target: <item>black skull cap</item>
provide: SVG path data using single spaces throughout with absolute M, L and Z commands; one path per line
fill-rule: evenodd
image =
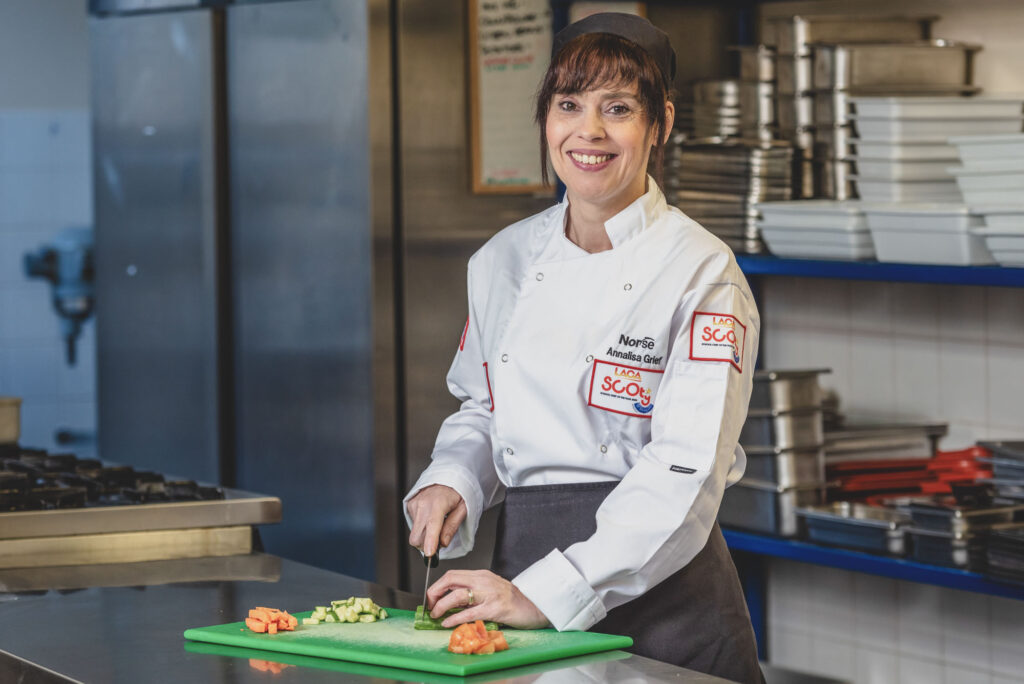
M 594 33 L 605 33 L 619 36 L 636 44 L 648 53 L 659 67 L 666 89 L 671 89 L 676 72 L 676 56 L 667 34 L 644 18 L 633 14 L 613 12 L 604 12 L 590 15 L 565 27 L 554 36 L 552 50 L 552 60 L 556 57 L 562 48 L 573 39 L 582 35 Z

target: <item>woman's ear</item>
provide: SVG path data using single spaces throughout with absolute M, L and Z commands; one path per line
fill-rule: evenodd
M 665 126 L 662 145 L 666 144 L 671 135 L 674 124 L 674 104 L 669 100 L 667 100 L 665 106 Z

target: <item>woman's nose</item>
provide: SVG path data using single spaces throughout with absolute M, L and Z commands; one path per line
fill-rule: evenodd
M 580 123 L 580 127 L 578 132 L 581 138 L 588 140 L 593 140 L 603 138 L 605 134 L 603 123 L 599 111 L 592 110 L 585 113 Z

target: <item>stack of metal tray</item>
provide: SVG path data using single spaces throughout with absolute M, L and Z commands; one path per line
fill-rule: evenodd
M 735 79 L 696 80 L 693 85 L 693 110 L 694 132 L 697 137 L 727 137 L 738 136 L 740 129 L 740 82 Z
M 743 479 L 725 491 L 719 518 L 724 525 L 784 536 L 795 536 L 798 532 L 797 508 L 821 504 L 825 485 L 823 452 L 822 393 L 818 380 L 820 374 L 830 372 L 825 369 L 756 371 L 748 416 L 741 431 L 740 442 L 747 456 L 747 465 Z
M 850 461 L 867 460 L 927 458 L 934 457 L 939 439 L 948 433 L 948 424 L 942 423 L 873 424 L 846 426 L 839 430 L 825 432 L 824 445 L 826 465 Z
M 740 108 L 740 136 L 746 139 L 767 140 L 778 139 L 776 124 L 775 103 L 775 48 L 761 44 L 756 45 L 734 46 L 728 48 L 738 56 Z
M 979 459 L 991 464 L 993 472 L 993 478 L 988 481 L 998 496 L 1005 499 L 1024 501 L 1024 441 L 986 441 L 979 442 L 979 446 L 989 450 L 992 454 L 991 458 Z
M 913 526 L 907 530 L 912 539 L 913 557 L 920 562 L 955 567 L 978 571 L 985 569 L 985 551 L 987 534 L 994 525 L 1000 525 L 1001 531 L 1023 529 L 1024 525 L 1018 518 L 1024 514 L 1024 504 L 1006 505 L 995 502 L 963 503 L 951 496 L 912 500 L 908 507 Z
M 675 134 L 666 151 L 664 186 L 668 201 L 720 238 L 738 253 L 760 253 L 765 250 L 757 226 L 757 214 L 753 207 L 757 202 L 772 199 L 788 199 L 792 191 L 792 149 L 788 143 L 732 138 L 698 138 L 689 141 Z
M 794 157 L 796 165 L 794 195 L 798 198 L 820 197 L 834 199 L 846 199 L 849 195 L 848 164 L 835 155 L 828 157 L 815 152 L 816 139 L 829 138 L 829 125 L 821 124 L 824 130 L 818 133 L 814 112 L 816 103 L 813 59 L 814 45 L 825 41 L 858 43 L 864 41 L 917 41 L 930 38 L 933 23 L 938 20 L 937 16 L 806 15 L 805 15 L 768 17 L 762 31 L 766 45 L 775 47 L 777 54 L 775 67 L 776 85 L 776 116 L 780 138 L 793 142 L 796 149 Z M 887 64 L 885 68 L 893 72 L 893 64 Z
M 1024 527 L 1018 523 L 996 524 L 991 527 L 988 535 L 986 552 L 987 574 L 999 579 L 1020 583 L 1024 583 Z
M 911 524 L 911 515 L 894 508 L 842 501 L 827 505 L 798 508 L 796 513 L 804 519 L 808 539 L 816 543 L 896 556 L 904 556 L 907 550 L 905 531 Z

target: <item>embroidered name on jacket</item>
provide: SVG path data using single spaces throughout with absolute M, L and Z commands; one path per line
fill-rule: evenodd
M 660 370 L 639 368 L 601 360 L 594 360 L 587 405 L 624 415 L 649 418 L 654 408 L 654 400 L 664 372 Z
M 663 357 L 644 352 L 654 349 L 655 341 L 650 335 L 639 339 L 625 334 L 620 334 L 617 345 L 619 347 L 626 347 L 625 351 L 610 345 L 604 356 L 617 358 L 636 363 L 642 363 L 656 365 L 660 365 Z

